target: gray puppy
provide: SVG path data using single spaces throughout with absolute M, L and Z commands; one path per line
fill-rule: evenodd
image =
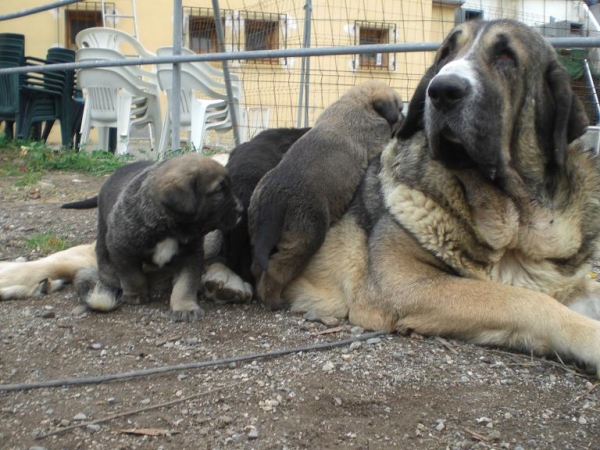
M 402 100 L 394 90 L 380 81 L 368 81 L 352 88 L 324 111 L 316 121 L 314 127 L 293 144 L 280 163 L 262 178 L 252 196 L 249 208 L 249 227 L 253 249 L 253 261 L 252 270 L 257 280 L 257 296 L 272 309 L 281 308 L 281 292 L 291 280 L 299 274 L 309 259 L 320 247 L 330 226 L 338 220 L 347 208 L 370 160 L 380 154 L 402 121 Z
M 241 204 L 233 193 L 230 180 L 225 168 L 214 160 L 195 154 L 187 154 L 158 163 L 136 162 L 118 169 L 103 185 L 98 196 L 98 224 L 96 248 L 99 282 L 84 302 L 93 309 L 109 309 L 117 304 L 116 295 L 122 290 L 122 301 L 136 305 L 147 301 L 149 294 L 144 265 L 167 267 L 173 271 L 174 277 L 170 301 L 171 310 L 176 320 L 190 321 L 201 317 L 204 313 L 196 302 L 203 269 L 203 239 L 205 234 L 216 229 L 229 229 L 237 223 L 242 213 Z M 77 286 L 89 286 L 91 278 L 88 272 L 75 281 Z

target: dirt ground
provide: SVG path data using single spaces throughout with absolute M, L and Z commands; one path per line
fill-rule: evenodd
M 309 351 L 247 362 L 236 362 L 106 383 L 0 393 L 0 449 L 346 449 L 600 449 L 600 389 L 596 381 L 572 367 L 553 361 L 453 341 L 392 335 L 321 351 Z M 163 300 L 142 306 L 124 306 L 110 314 L 74 314 L 77 301 L 71 287 L 54 295 L 22 301 L 5 301 L 0 306 L 0 384 L 103 375 L 150 368 L 235 357 L 342 340 L 361 333 L 343 323 L 326 325 L 306 320 L 302 315 L 269 312 L 257 303 L 227 307 L 202 301 L 207 317 L 198 323 L 174 323 L 166 314 L 168 306 Z M 35 186 L 14 187 L 15 178 L 0 178 L 0 260 L 41 257 L 26 248 L 27 238 L 46 231 L 73 244 L 91 241 L 95 233 L 95 211 L 60 210 L 57 205 L 96 193 L 103 179 L 72 173 L 47 174 Z M 168 401 L 171 405 L 152 408 Z M 61 433 L 43 436 L 60 429 Z

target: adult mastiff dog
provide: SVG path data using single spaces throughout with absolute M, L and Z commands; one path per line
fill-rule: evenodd
M 347 214 L 329 232 L 324 243 L 304 271 L 283 294 L 292 309 L 349 318 L 352 323 L 369 329 L 412 330 L 422 334 L 448 336 L 482 344 L 492 344 L 545 354 L 557 353 L 593 366 L 600 374 L 600 284 L 585 277 L 598 250 L 600 225 L 600 164 L 579 140 L 588 122 L 580 104 L 571 91 L 569 78 L 550 45 L 537 32 L 515 21 L 504 20 L 489 22 L 469 22 L 456 27 L 444 41 L 432 65 L 418 86 L 397 141 L 387 146 L 379 161 L 372 164 Z

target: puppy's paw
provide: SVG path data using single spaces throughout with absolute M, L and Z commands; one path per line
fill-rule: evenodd
M 143 304 L 148 303 L 149 300 L 147 296 L 140 295 L 134 294 L 125 294 L 124 292 L 120 300 L 124 303 L 132 305 L 139 305 Z
M 203 318 L 205 314 L 203 310 L 196 302 L 191 301 L 189 302 L 181 302 L 176 305 L 172 306 L 171 316 L 175 321 L 180 322 L 190 322 L 197 321 Z
M 253 295 L 252 286 L 248 283 L 244 282 L 239 276 L 226 266 L 220 263 L 215 263 L 210 266 L 202 278 L 202 283 L 204 287 L 204 293 L 207 298 L 219 303 L 244 303 L 250 301 Z

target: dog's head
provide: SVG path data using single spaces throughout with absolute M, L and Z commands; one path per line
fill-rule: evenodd
M 533 162 L 536 167 L 547 172 L 561 169 L 564 164 L 569 143 L 584 133 L 588 122 L 583 107 L 571 89 L 568 74 L 558 61 L 554 50 L 539 33 L 516 21 L 500 20 L 490 22 L 478 21 L 461 24 L 451 31 L 438 50 L 435 60 L 419 84 L 411 101 L 407 117 L 397 137 L 407 139 L 420 129 L 425 129 L 432 157 L 450 168 L 476 167 L 485 177 L 502 185 L 510 167 L 522 168 Z
M 170 159 L 162 163 L 155 176 L 153 189 L 155 198 L 165 208 L 181 223 L 198 223 L 204 232 L 220 229 L 230 229 L 240 220 L 242 212 L 242 205 L 233 193 L 230 179 L 225 168 L 220 164 L 210 158 L 191 153 Z
M 381 81 L 373 80 L 369 80 L 356 86 L 348 92 L 348 94 L 361 99 L 365 103 L 365 107 L 370 107 L 389 124 L 392 133 L 396 131 L 402 123 L 404 118 L 402 113 L 403 105 L 402 99 L 398 93 Z

